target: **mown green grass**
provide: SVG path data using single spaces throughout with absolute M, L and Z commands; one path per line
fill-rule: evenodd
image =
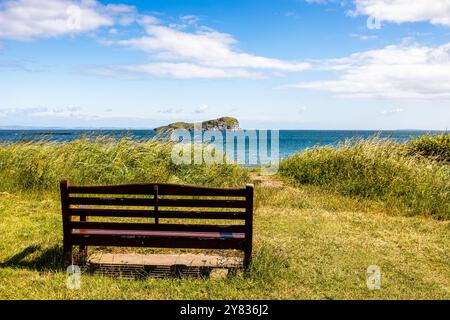
M 246 170 L 236 166 L 173 166 L 169 159 L 169 146 L 152 141 L 140 143 L 122 139 L 119 143 L 102 140 L 92 141 L 80 140 L 69 144 L 41 143 L 5 144 L 0 146 L 0 298 L 7 299 L 308 299 L 450 299 L 450 221 L 431 219 L 428 214 L 411 216 L 411 207 L 403 202 L 392 205 L 391 198 L 382 196 L 372 197 L 338 190 L 319 183 L 266 186 L 257 184 L 255 189 L 254 262 L 247 277 L 237 276 L 221 279 L 154 279 L 130 280 L 82 274 L 81 290 L 71 290 L 66 287 L 67 276 L 62 261 L 62 225 L 57 186 L 60 179 L 69 178 L 76 183 L 84 184 L 168 181 L 209 185 L 244 186 L 246 182 L 251 182 Z M 382 271 L 382 290 L 368 290 L 366 286 L 366 270 L 369 265 L 378 265 Z M 400 164 L 400 171 L 392 170 L 389 155 L 385 154 L 388 159 L 370 173 L 410 173 L 414 166 Z M 353 171 L 365 172 L 354 165 L 362 163 L 357 156 L 367 160 L 364 151 L 342 151 L 352 159 Z M 339 158 L 342 163 L 327 155 L 329 162 L 317 162 L 330 166 L 334 163 L 345 167 L 344 159 Z M 126 248 L 91 248 L 90 253 L 100 250 L 131 251 Z M 307 169 L 320 168 L 311 155 Z M 356 180 L 354 188 L 371 176 L 366 174 Z M 317 175 L 330 174 L 328 170 L 317 170 Z M 161 252 L 161 249 L 145 249 L 145 252 Z M 331 151 L 315 151 L 320 155 Z M 435 173 L 425 177 L 435 179 Z M 350 166 L 346 172 L 352 174 Z
M 406 215 L 427 215 L 445 219 L 450 219 L 450 166 L 434 160 L 410 153 L 412 146 L 378 139 L 357 141 L 348 141 L 337 148 L 325 147 L 308 150 L 296 154 L 282 161 L 280 165 L 280 171 L 281 175 L 290 179 L 295 183 L 299 184 L 316 185 L 336 193 L 381 201 Z
M 345 196 L 331 195 L 315 188 L 304 187 L 300 188 L 282 187 L 269 190 L 257 187 L 256 193 L 254 265 L 248 277 L 237 276 L 225 279 L 157 279 L 129 280 L 82 274 L 81 290 L 70 290 L 66 288 L 66 274 L 62 265 L 61 243 L 62 239 L 59 202 L 51 196 L 31 196 L 4 194 L 0 195 L 0 298 L 9 299 L 247 299 L 449 299 L 450 256 L 449 223 L 422 217 L 405 217 L 392 215 L 382 207 L 369 201 L 356 201 Z M 382 290 L 368 290 L 366 286 L 366 270 L 369 265 L 378 265 L 382 271 Z M 272 203 L 266 200 L 267 195 L 271 197 Z

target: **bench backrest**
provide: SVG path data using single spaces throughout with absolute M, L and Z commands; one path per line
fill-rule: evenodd
M 69 181 L 65 180 L 60 183 L 63 220 L 63 227 L 66 235 L 72 229 L 107 229 L 158 230 L 200 232 L 243 232 L 248 240 L 252 238 L 253 209 L 253 185 L 249 185 L 245 188 L 239 189 L 210 188 L 170 184 L 138 184 L 107 186 L 70 186 Z M 210 222 L 206 224 L 164 223 L 163 219 L 240 220 L 244 224 L 215 224 Z M 143 218 L 143 222 L 130 222 L 94 221 L 88 221 L 87 217 Z

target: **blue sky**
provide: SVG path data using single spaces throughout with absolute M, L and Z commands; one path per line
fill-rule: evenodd
M 346 1 L 320 0 L 242 0 L 238 1 L 188 0 L 119 1 L 71 0 L 0 0 L 0 126 L 150 128 L 173 121 L 199 121 L 226 115 L 237 117 L 244 128 L 317 129 L 450 129 L 450 0 L 350 0 Z

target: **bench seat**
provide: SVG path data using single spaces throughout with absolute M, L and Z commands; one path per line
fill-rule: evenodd
M 167 237 L 169 241 L 171 237 L 178 237 L 212 239 L 245 239 L 245 233 L 214 232 L 198 232 L 176 231 L 165 231 L 143 230 L 119 230 L 91 229 L 72 229 L 72 235 L 82 237 L 88 237 L 92 235 L 108 235 L 127 236 L 127 237 L 131 236 L 142 237 L 140 236 L 149 237 Z

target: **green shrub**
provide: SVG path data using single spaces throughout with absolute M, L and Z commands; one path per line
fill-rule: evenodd
M 317 148 L 298 153 L 280 162 L 280 173 L 284 176 L 291 178 L 297 183 L 321 186 L 333 191 L 346 195 L 357 196 L 384 201 L 389 205 L 393 205 L 410 214 L 421 214 L 447 218 L 450 218 L 450 168 L 434 161 L 408 155 L 405 146 L 393 142 L 376 139 L 359 141 L 348 141 L 336 148 L 328 147 Z
M 425 157 L 432 158 L 436 160 L 445 162 L 450 163 L 450 134 L 447 133 L 434 136 L 430 135 L 425 135 L 414 140 L 411 140 L 408 144 L 408 148 L 411 154 L 416 154 Z
M 204 185 L 231 186 L 243 186 L 247 177 L 245 171 L 236 165 L 228 164 L 206 165 L 185 165 L 177 166 L 171 160 L 172 144 L 153 140 L 139 142 L 126 138 L 116 140 L 105 138 L 98 138 L 94 140 L 82 139 L 65 143 L 51 142 L 47 141 L 10 143 L 0 144 L 0 191 L 35 190 L 56 190 L 61 179 L 70 179 L 73 184 L 112 184 L 158 182 L 174 182 Z

